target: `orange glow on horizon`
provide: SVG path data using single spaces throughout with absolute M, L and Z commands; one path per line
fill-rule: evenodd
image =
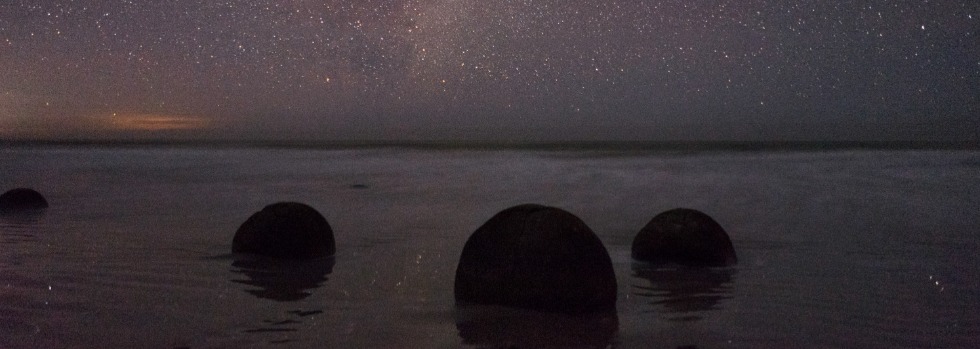
M 123 114 L 113 113 L 110 118 L 110 126 L 115 129 L 120 130 L 155 131 L 204 129 L 210 126 L 210 121 L 204 118 L 181 115 L 153 114 Z

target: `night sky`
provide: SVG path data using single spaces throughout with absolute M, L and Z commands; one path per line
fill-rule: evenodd
M 336 141 L 351 140 L 642 140 L 979 140 L 980 126 L 980 0 L 852 1 L 721 0 L 697 1 L 467 0 L 315 1 L 310 0 L 242 1 L 4 0 L 0 2 L 0 139 L 244 139 Z

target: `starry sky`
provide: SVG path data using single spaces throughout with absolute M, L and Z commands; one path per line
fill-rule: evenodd
M 881 140 L 978 141 L 980 132 L 980 2 L 973 0 L 855 0 L 851 1 L 721 0 L 684 1 L 678 0 L 360 0 L 142 1 L 128 0 L 0 0 L 0 139 L 169 139 L 337 141 L 358 140 L 655 141 L 688 140 Z

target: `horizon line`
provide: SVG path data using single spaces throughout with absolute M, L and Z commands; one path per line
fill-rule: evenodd
M 263 140 L 203 139 L 185 140 L 177 139 L 0 139 L 0 146 L 17 146 L 21 147 L 44 146 L 139 147 L 159 147 L 166 146 L 189 147 L 252 148 L 343 149 L 362 148 L 467 149 L 595 150 L 676 151 L 735 150 L 844 150 L 851 149 L 914 150 L 980 150 L 980 141 L 873 140 L 869 141 L 836 140 L 832 141 L 802 140 L 674 140 L 652 141 L 593 140 L 542 141 L 470 140 L 337 140 L 331 141 L 309 140 Z

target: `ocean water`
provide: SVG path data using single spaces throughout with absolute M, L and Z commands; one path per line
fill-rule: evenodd
M 176 147 L 25 147 L 0 148 L 0 190 L 31 186 L 44 194 L 52 206 L 41 214 L 0 216 L 0 348 L 138 347 L 157 348 L 236 348 L 240 347 L 335 348 L 579 347 L 584 348 L 754 348 L 762 347 L 857 348 L 968 348 L 980 341 L 980 151 L 885 150 L 680 152 L 625 150 L 485 150 L 398 148 L 306 149 Z M 599 317 L 561 315 L 493 307 L 458 309 L 453 302 L 453 277 L 461 249 L 469 235 L 496 212 L 524 202 L 558 206 L 581 217 L 601 238 L 614 262 L 619 288 L 616 314 Z M 632 238 L 655 214 L 676 207 L 694 208 L 710 214 L 730 233 L 740 262 L 732 268 L 647 267 L 630 260 Z M 230 254 L 233 233 L 249 215 L 277 201 L 300 201 L 319 209 L 334 229 L 338 252 L 334 259 L 276 263 Z

